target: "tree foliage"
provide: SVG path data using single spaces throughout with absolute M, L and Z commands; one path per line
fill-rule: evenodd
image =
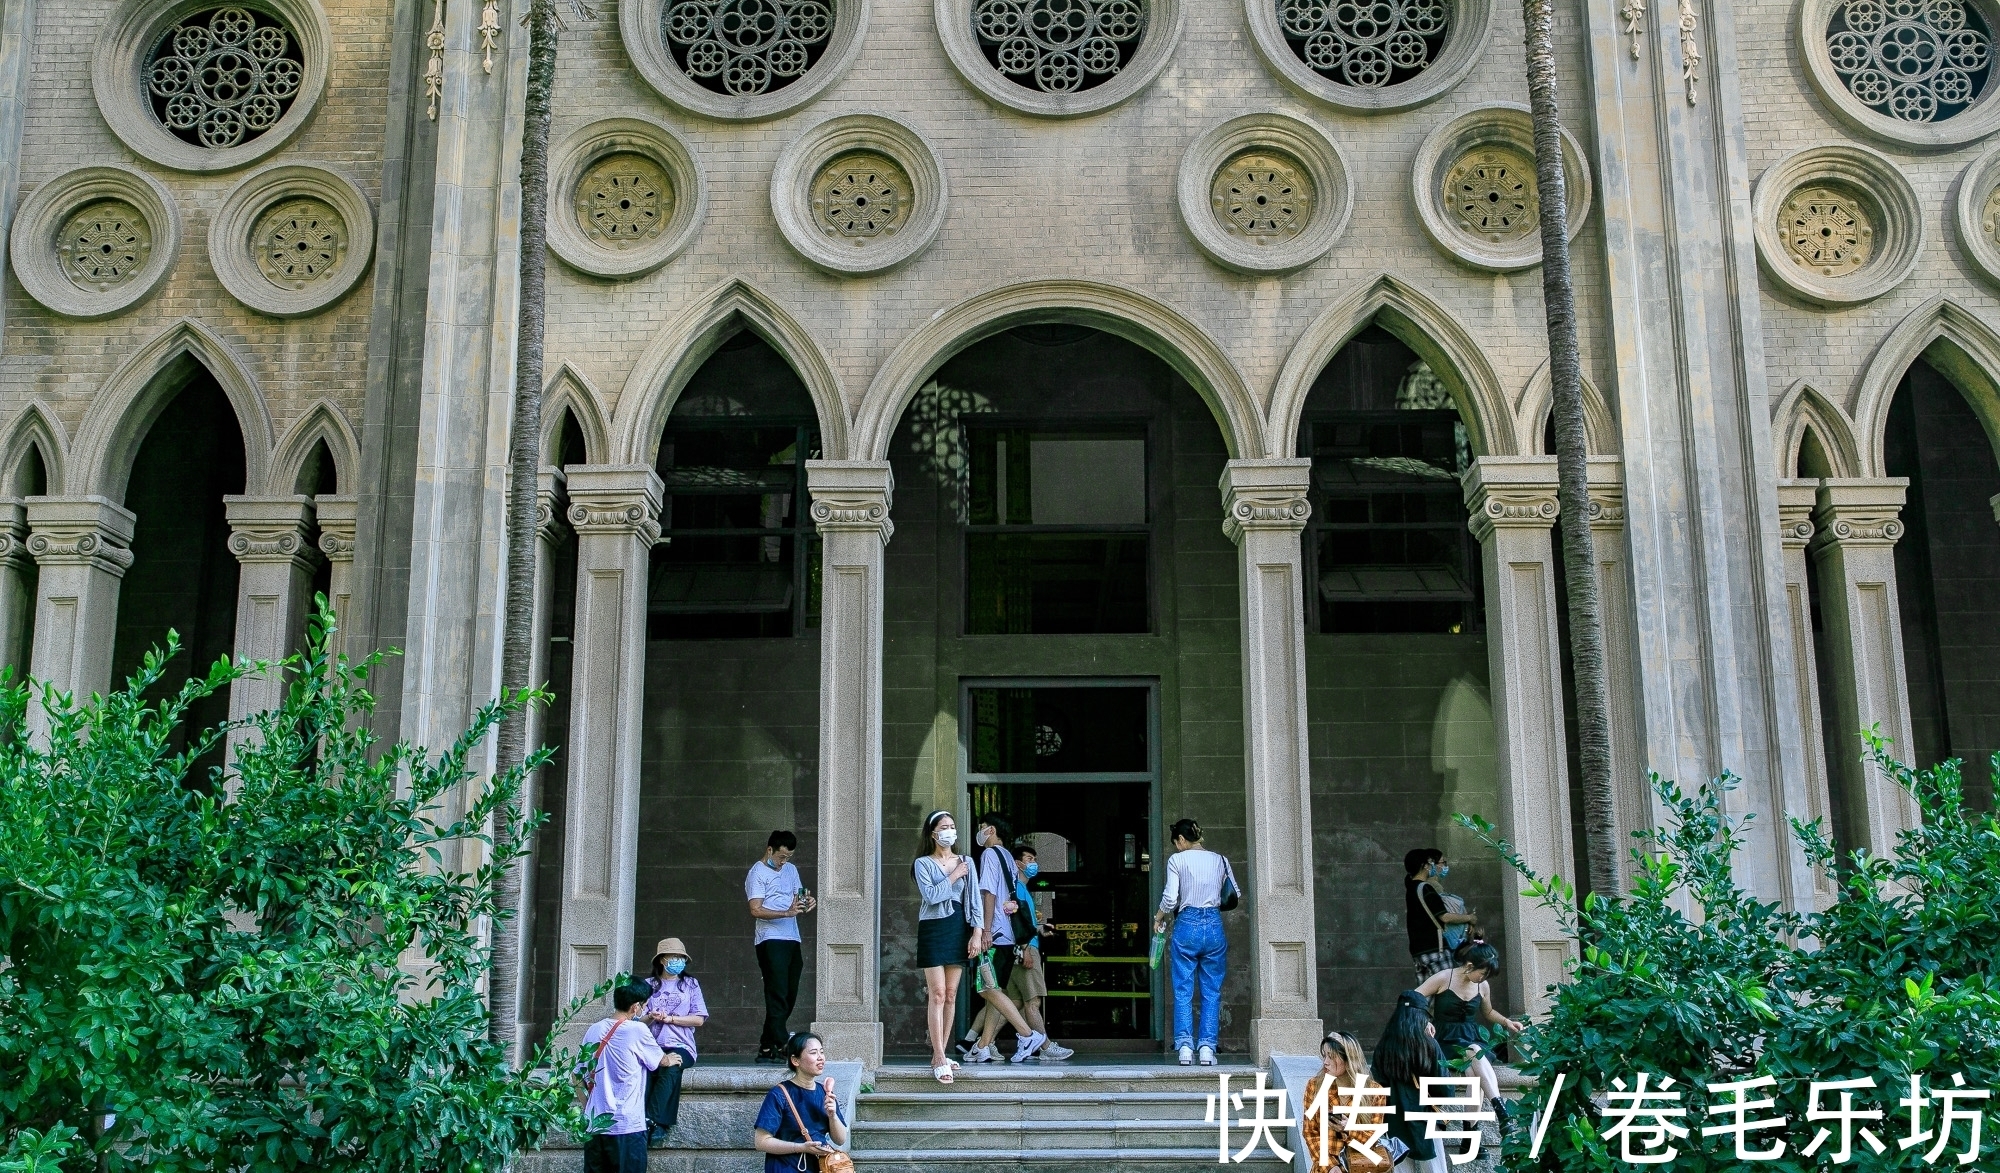
M 1954 1167 L 1967 1138 L 1962 1124 L 1935 1167 L 1926 1161 L 1935 1139 L 1903 1149 L 1898 1142 L 1910 1134 L 1905 1098 L 1916 1075 L 1926 1095 L 1957 1084 L 2000 1092 L 2000 988 L 1994 941 L 2000 922 L 2000 821 L 1967 807 L 1956 760 L 1919 772 L 1893 760 L 1880 736 L 1869 734 L 1870 752 L 1883 776 L 1914 795 L 1923 821 L 1901 835 L 1893 859 L 1857 852 L 1839 860 L 1822 825 L 1791 822 L 1813 867 L 1838 870 L 1839 899 L 1823 912 L 1788 912 L 1742 890 L 1731 867 L 1749 817 L 1728 817 L 1725 798 L 1737 782 L 1728 775 L 1691 793 L 1654 775 L 1653 788 L 1670 816 L 1666 828 L 1638 833 L 1629 893 L 1576 900 L 1574 886 L 1559 877 L 1540 877 L 1480 820 L 1459 816 L 1525 877 L 1527 894 L 1556 913 L 1581 948 L 1567 984 L 1553 989 L 1551 1011 L 1520 1038 L 1516 1063 L 1535 1083 L 1524 1099 L 1534 1112 L 1553 1111 L 1539 1160 L 1529 1160 L 1530 1132 L 1519 1127 L 1506 1138 L 1506 1168 L 1583 1172 L 1622 1166 L 1623 1137 L 1607 1141 L 1606 1096 L 1647 1072 L 1651 1088 L 1673 1078 L 1690 1136 L 1672 1142 L 1679 1155 L 1663 1168 L 1692 1171 L 1758 1168 L 1784 1173 L 1832 1167 L 1839 1125 L 1808 1120 L 1812 1083 L 1872 1078 L 1876 1087 L 1853 1092 L 1856 1109 L 1884 1111 L 1881 1121 L 1857 1124 L 1848 1166 L 1862 1171 Z M 1777 1101 L 1751 1119 L 1785 1118 L 1786 1127 L 1748 1136 L 1751 1150 L 1786 1141 L 1783 1157 L 1746 1166 L 1729 1136 L 1704 1139 L 1699 1129 L 1734 1117 L 1709 1117 L 1710 1105 L 1734 1103 L 1734 1093 L 1710 1094 L 1707 1085 L 1767 1077 L 1777 1083 L 1746 1095 Z M 1834 1132 L 1813 1158 L 1802 1154 L 1823 1127 Z M 1866 1125 L 1886 1146 L 1878 1155 L 1858 1135 Z M 1551 1109 L 1547 1099 L 1559 1073 L 1565 1086 Z M 2000 1137 L 1987 1127 L 1985 1161 Z M 1939 1109 L 1933 1103 L 1923 1123 L 1935 1130 Z M 1838 1092 L 1821 1097 L 1822 1107 L 1838 1107 Z M 1992 1101 L 1963 1106 L 1995 1113 Z
M 279 668 L 291 678 L 283 705 L 243 722 L 226 777 L 189 778 L 190 765 L 230 729 L 191 731 L 182 750 L 172 749 L 191 703 L 264 666 L 221 662 L 177 691 L 154 700 L 174 638 L 117 691 L 84 701 L 0 679 L 0 728 L 22 730 L 30 703 L 45 704 L 53 719 L 47 740 L 7 737 L 0 751 L 0 1170 L 349 1170 L 453 1173 L 496 1168 L 555 1128 L 582 1129 L 569 1085 L 515 1070 L 489 1036 L 482 984 L 490 964 L 480 930 L 494 914 L 493 881 L 523 850 L 534 823 L 519 818 L 471 873 L 446 868 L 447 849 L 485 843 L 541 754 L 495 777 L 475 777 L 469 763 L 505 714 L 539 698 L 518 694 L 486 709 L 442 755 L 401 744 L 379 751 L 363 722 L 373 703 L 364 686 L 375 656 L 356 666 L 327 652 L 333 619 L 322 600 L 304 652 Z M 537 1065 L 567 1071 L 574 1056 L 542 1054 Z

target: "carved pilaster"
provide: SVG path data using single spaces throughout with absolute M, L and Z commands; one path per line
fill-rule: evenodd
M 1897 834 L 1917 820 L 1913 802 L 1901 788 L 1863 760 L 1859 731 L 1875 725 L 1906 757 L 1912 740 L 1894 550 L 1905 529 L 1900 517 L 1909 484 L 1906 478 L 1876 479 L 1830 479 L 1820 482 L 1813 518 L 1818 531 L 1808 547 L 1816 565 L 1833 706 L 1831 740 L 1840 752 L 1828 754 L 1832 784 L 1840 788 L 1848 821 L 1846 847 L 1865 847 L 1883 856 L 1894 850 Z
M 315 518 L 314 500 L 307 496 L 265 497 L 225 496 L 225 513 L 232 531 L 228 546 L 239 562 L 234 655 L 238 661 L 276 664 L 302 648 L 311 601 L 311 590 L 316 554 L 310 540 Z M 231 686 L 231 719 L 239 721 L 281 705 L 286 681 L 281 671 L 274 670 L 237 679 Z M 228 735 L 232 747 L 254 731 L 236 728 Z
M 851 476 L 842 476 L 812 485 L 810 515 L 821 534 L 846 533 L 875 534 L 885 546 L 893 535 L 894 526 L 889 514 L 893 498 L 893 477 L 889 476 L 879 484 L 864 483 Z
M 1822 727 L 1818 666 L 1811 614 L 1812 605 L 1807 551 L 1817 531 L 1812 519 L 1819 488 L 1818 480 L 1780 480 L 1776 485 L 1786 604 L 1785 614 L 1793 652 L 1795 702 L 1806 797 L 1804 816 L 1808 821 L 1830 819 L 1831 792 Z M 1826 908 L 1838 895 L 1833 878 L 1822 871 L 1814 876 L 1812 890 L 1816 907 Z
M 315 512 L 320 532 L 318 548 L 337 569 L 343 563 L 351 563 L 354 557 L 357 525 L 357 498 L 352 495 L 321 495 L 314 499 Z
M 1220 481 L 1226 533 L 1237 546 L 1245 740 L 1245 778 L 1250 867 L 1243 873 L 1252 887 L 1252 1048 L 1259 1063 L 1274 1053 L 1311 1054 L 1324 1030 L 1318 1014 L 1312 837 L 1298 830 L 1313 826 L 1303 634 L 1305 571 L 1300 534 L 1310 515 L 1311 461 L 1303 459 L 1230 460 Z
M 130 566 L 134 557 L 129 547 L 136 520 L 135 516 L 101 498 L 75 499 L 31 498 L 28 514 L 31 531 L 27 549 L 41 566 L 87 566 L 120 577 Z
M 17 499 L 0 498 L 0 667 L 12 668 L 18 680 L 28 666 L 23 661 L 32 614 L 33 599 L 24 573 L 34 565 L 26 543 L 28 529 L 24 503 Z
M 1476 492 L 1468 488 L 1469 525 L 1476 538 L 1485 543 L 1495 529 L 1548 530 L 1556 521 L 1560 512 L 1554 482 L 1545 484 L 1509 485 L 1480 484 Z
M 558 520 L 566 516 L 562 508 L 565 477 L 560 469 L 545 467 L 539 472 L 537 492 L 537 537 L 541 542 L 558 545 L 567 538 L 567 530 Z M 541 582 L 545 576 L 539 574 L 536 581 Z
M 27 499 L 28 549 L 39 565 L 31 674 L 61 690 L 83 696 L 109 688 L 120 581 L 134 559 L 130 547 L 136 516 L 101 496 L 63 498 L 35 497 Z M 46 719 L 38 707 L 29 716 L 34 733 L 46 732 Z
M 1806 480 L 1802 481 L 1779 481 L 1778 488 L 1781 544 L 1787 552 L 1805 550 L 1811 542 L 1817 530 L 1812 518 L 1817 499 L 1818 481 Z
M 226 515 L 232 531 L 228 546 L 241 564 L 295 564 L 308 570 L 312 569 L 313 547 L 310 538 L 315 516 L 313 499 L 303 496 L 264 498 L 232 496 L 225 498 Z

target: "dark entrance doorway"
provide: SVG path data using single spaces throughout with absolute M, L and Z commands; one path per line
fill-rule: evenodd
M 963 770 L 973 811 L 1000 813 L 1012 824 L 1017 839 L 1035 846 L 1041 873 L 1030 882 L 1040 920 L 1058 927 L 1041 941 L 1050 987 L 1044 1010 L 1052 1037 L 1069 1044 L 1099 1040 L 1130 1043 L 1158 1039 L 1161 1014 L 1160 974 L 1149 967 L 1150 921 L 1158 890 L 1151 864 L 1157 849 L 1157 685 L 1150 680 L 992 680 L 964 682 Z

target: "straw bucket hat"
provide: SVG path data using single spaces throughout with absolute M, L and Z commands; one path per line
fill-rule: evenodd
M 662 955 L 689 957 L 688 951 L 678 937 L 669 937 L 660 940 L 657 944 L 654 956 L 655 961 Z

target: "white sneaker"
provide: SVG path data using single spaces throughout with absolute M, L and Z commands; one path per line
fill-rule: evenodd
M 1178 1059 L 1179 1065 L 1185 1066 L 1192 1065 L 1194 1061 L 1194 1052 L 1192 1048 L 1188 1046 L 1183 1046 L 1178 1049 Z
M 973 1047 L 964 1053 L 964 1062 L 970 1064 L 995 1062 L 999 1060 L 990 1047 Z
M 1203 1066 L 1214 1066 L 1217 1062 L 1214 1047 L 1202 1046 L 1199 1052 L 1199 1064 Z
M 1048 1036 L 1041 1032 L 1033 1032 L 1026 1037 L 1019 1039 L 1016 1049 L 1010 1061 L 1017 1064 L 1025 1061 L 1048 1042 Z
M 1067 1048 L 1051 1041 L 1046 1043 L 1039 1053 L 1041 1059 L 1047 1061 L 1062 1061 L 1072 1057 L 1075 1053 L 1073 1049 Z

